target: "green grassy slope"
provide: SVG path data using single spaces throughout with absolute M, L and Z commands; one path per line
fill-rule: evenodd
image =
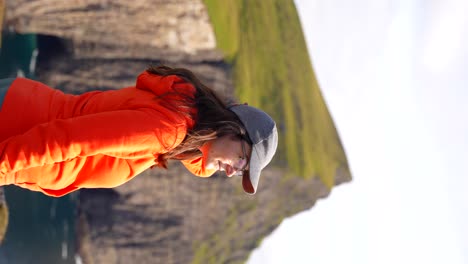
M 336 169 L 340 166 L 347 167 L 346 157 L 334 125 L 319 88 L 308 53 L 300 22 L 293 0 L 265 0 L 261 1 L 235 0 L 204 0 L 208 10 L 215 32 L 219 49 L 223 51 L 227 59 L 234 67 L 234 79 L 237 95 L 241 102 L 245 101 L 252 105 L 263 109 L 274 117 L 280 130 L 280 144 L 275 163 L 288 166 L 294 175 L 300 175 L 306 178 L 317 176 L 329 187 L 333 186 Z
M 5 5 L 4 0 L 0 0 L 0 50 L 1 48 L 2 32 L 3 26 L 3 22 L 5 15 L 4 17 L 5 13 Z
M 9 211 L 7 205 L 5 201 L 0 201 L 0 244 L 2 243 L 6 233 L 8 225 L 9 215 Z
M 0 243 L 2 242 L 5 235 L 8 224 L 8 208 L 5 201 L 0 201 Z M 0 0 L 0 51 L 1 49 L 2 31 L 4 15 L 4 1 Z M 4 190 L 0 190 L 1 193 Z M 4 188 L 2 187 L 0 187 L 0 188 Z

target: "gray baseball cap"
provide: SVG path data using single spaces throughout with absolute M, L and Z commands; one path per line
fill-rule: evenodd
M 252 143 L 252 150 L 249 162 L 249 169 L 244 172 L 242 182 L 244 191 L 249 194 L 255 194 L 258 186 L 261 172 L 271 161 L 276 151 L 278 143 L 278 135 L 276 125 L 273 119 L 266 113 L 254 107 L 249 106 L 245 104 L 230 106 L 229 109 L 236 114 L 243 124 Z

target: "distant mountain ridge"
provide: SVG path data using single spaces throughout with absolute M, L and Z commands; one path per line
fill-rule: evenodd
M 258 193 L 254 196 L 244 195 L 239 179 L 228 179 L 220 174 L 204 180 L 193 176 L 175 161 L 168 171 L 156 169 L 146 171 L 127 184 L 112 190 L 81 190 L 77 230 L 79 235 L 78 250 L 85 263 L 242 263 L 263 238 L 276 228 L 283 219 L 313 206 L 316 200 L 327 196 L 330 190 L 319 177 L 298 177 L 284 168 L 270 167 L 264 171 Z M 39 55 L 37 69 L 38 80 L 71 93 L 81 93 L 93 89 L 112 89 L 133 85 L 136 75 L 152 63 L 166 63 L 170 65 L 191 68 L 208 85 L 228 96 L 235 97 L 235 69 L 216 46 L 216 39 L 205 4 L 200 1 L 191 0 L 115 1 L 90 0 L 84 1 L 16 0 L 6 2 L 6 26 L 18 32 L 40 34 L 39 45 L 53 45 L 52 49 Z M 333 184 L 339 184 L 351 180 L 347 163 L 333 171 Z

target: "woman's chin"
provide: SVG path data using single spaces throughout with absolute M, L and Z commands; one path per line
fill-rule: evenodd
M 205 169 L 210 170 L 215 170 L 219 171 L 220 170 L 219 163 L 215 161 L 211 162 L 210 162 L 206 164 L 205 165 Z

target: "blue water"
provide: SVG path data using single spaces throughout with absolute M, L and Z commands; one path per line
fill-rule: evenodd
M 2 44 L 0 48 L 0 78 L 13 77 L 19 75 L 34 78 L 34 71 L 35 59 L 37 56 L 37 45 L 36 36 L 32 34 L 22 35 L 9 33 L 5 31 L 2 34 Z
M 73 194 L 60 198 L 52 198 L 39 193 L 26 190 L 13 186 L 5 186 L 5 192 L 10 214 L 9 224 L 4 241 L 0 246 L 0 264 L 10 263 L 15 264 L 50 264 L 75 263 L 75 221 L 77 194 Z M 9 34 L 3 31 L 0 55 L 0 78 L 24 76 L 34 79 L 35 58 L 37 57 L 37 43 L 35 35 L 27 35 Z

